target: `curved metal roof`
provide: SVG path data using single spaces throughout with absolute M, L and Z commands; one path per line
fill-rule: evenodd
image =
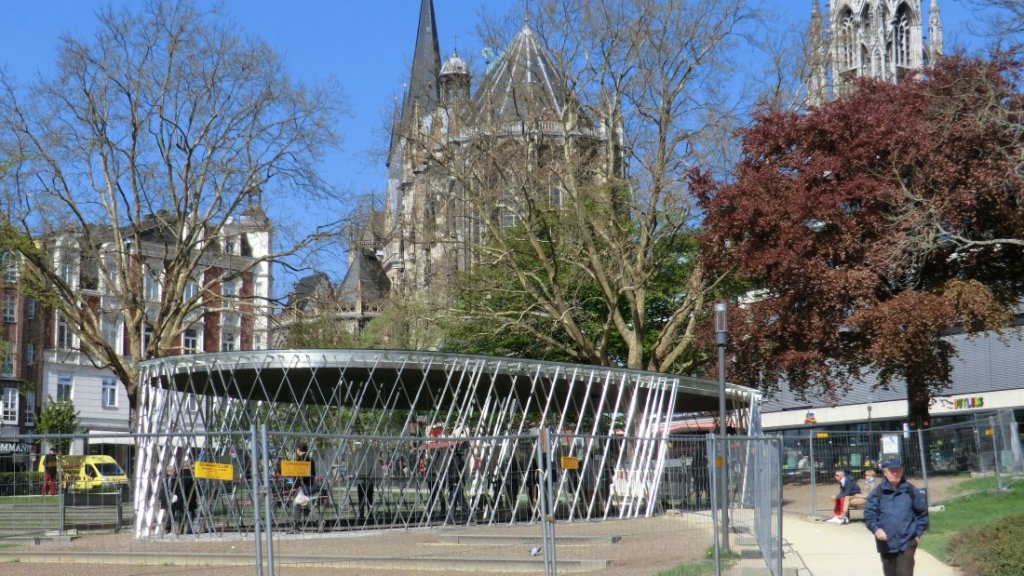
M 194 354 L 153 359 L 142 362 L 140 374 L 149 375 L 147 384 L 209 395 L 244 395 L 247 399 L 299 400 L 315 403 L 335 403 L 333 391 L 341 381 L 374 381 L 399 383 L 412 399 L 420 387 L 439 388 L 462 374 L 486 374 L 495 388 L 519 397 L 527 397 L 538 380 L 546 383 L 554 394 L 563 393 L 567 399 L 583 394 L 586 389 L 572 385 L 581 380 L 599 379 L 613 386 L 633 386 L 654 391 L 674 387 L 676 391 L 676 412 L 687 412 L 718 410 L 718 382 L 682 376 L 619 368 L 514 358 L 415 351 L 374 350 L 308 349 L 304 350 L 272 350 Z M 726 386 L 729 405 L 747 405 L 761 396 L 756 390 L 732 384 Z M 226 377 L 233 385 L 224 386 Z

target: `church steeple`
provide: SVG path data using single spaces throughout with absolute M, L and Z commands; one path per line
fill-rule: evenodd
M 416 109 L 422 115 L 432 114 L 439 101 L 440 90 L 438 84 L 441 62 L 433 0 L 422 0 L 419 17 L 416 42 L 407 94 L 403 102 L 400 126 L 402 130 L 409 129 L 413 123 L 421 119 L 414 118 Z
M 808 103 L 814 105 L 824 104 L 828 97 L 828 54 L 827 37 L 824 30 L 822 17 L 818 5 L 820 0 L 812 0 L 811 20 L 807 32 L 808 42 L 806 48 L 806 70 L 805 85 Z

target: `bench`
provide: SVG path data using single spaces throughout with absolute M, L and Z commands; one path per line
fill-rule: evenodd
M 851 521 L 856 520 L 864 520 L 864 509 L 866 502 L 866 497 L 862 494 L 858 494 L 851 497 L 848 507 L 848 516 Z

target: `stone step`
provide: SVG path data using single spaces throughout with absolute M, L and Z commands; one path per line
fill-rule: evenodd
M 489 545 L 512 545 L 516 544 L 527 545 L 542 545 L 542 538 L 538 535 L 485 535 L 463 534 L 442 534 L 437 537 L 441 542 L 450 544 Z M 600 536 L 556 536 L 556 541 L 559 546 L 565 545 L 570 546 L 601 545 L 615 544 L 621 540 L 621 536 L 615 535 Z

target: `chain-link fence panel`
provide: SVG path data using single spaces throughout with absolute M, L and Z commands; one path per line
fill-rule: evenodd
M 17 442 L 36 447 L 14 470 L 0 474 L 0 535 L 7 537 L 37 537 L 42 535 L 92 531 L 117 531 L 131 526 L 133 518 L 132 499 L 134 495 L 128 473 L 121 465 L 123 461 L 105 452 L 102 448 L 107 439 L 99 435 L 44 435 L 16 437 Z
M 716 437 L 707 439 L 711 475 L 710 479 L 714 543 L 714 555 L 716 574 L 744 574 L 756 571 L 776 575 L 783 573 L 782 530 L 782 477 L 780 473 L 782 457 L 782 439 L 775 437 L 745 437 L 735 436 L 723 440 Z M 736 554 L 743 537 L 752 539 L 756 547 Z
M 841 471 L 857 480 L 862 490 L 867 493 L 877 485 L 882 463 L 886 459 L 899 459 L 904 468 L 906 478 L 927 493 L 930 502 L 934 503 L 971 492 L 964 480 L 981 477 L 993 477 L 995 486 L 1003 488 L 1020 477 L 1022 470 L 1020 439 L 1012 410 L 995 413 L 975 415 L 963 422 L 920 430 L 857 432 L 834 432 L 811 429 L 798 436 L 789 435 L 784 437 L 782 472 L 784 497 L 796 510 L 804 510 L 811 516 L 832 515 L 834 502 L 833 497 L 838 491 L 834 473 Z

